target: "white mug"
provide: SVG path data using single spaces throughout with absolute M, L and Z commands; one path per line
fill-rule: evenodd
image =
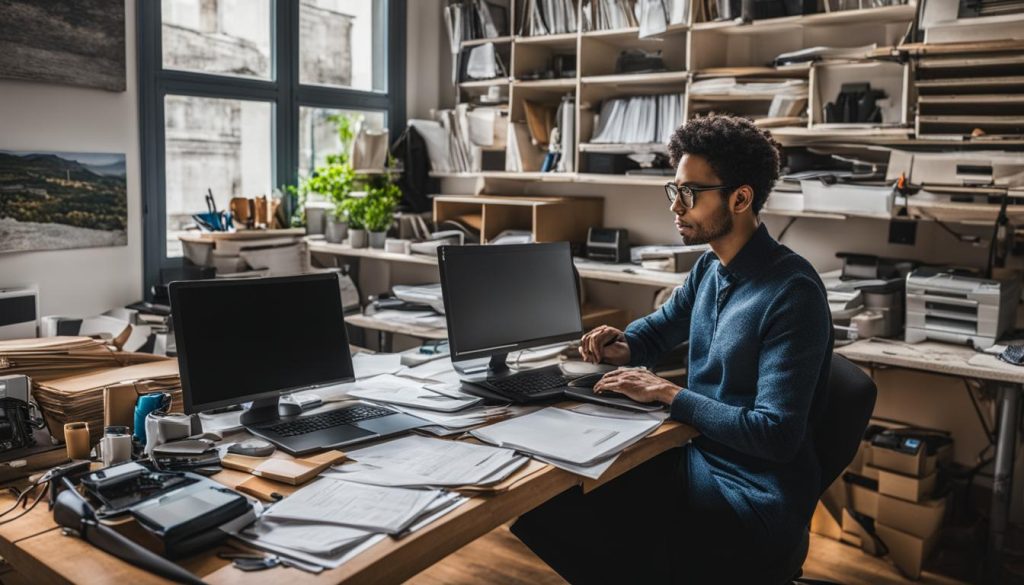
M 108 434 L 100 439 L 100 446 L 101 456 L 104 467 L 108 467 L 120 463 L 126 462 L 131 460 L 132 450 L 132 439 L 130 435 L 126 434 Z

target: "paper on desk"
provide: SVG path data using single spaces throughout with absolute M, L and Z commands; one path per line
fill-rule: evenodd
M 368 378 L 383 374 L 394 374 L 404 369 L 401 363 L 401 355 L 393 353 L 371 354 L 360 353 L 355 355 L 352 359 L 355 376 L 358 379 Z
M 356 388 L 349 392 L 350 396 L 373 401 L 443 412 L 451 412 L 463 409 L 479 403 L 482 399 L 473 396 L 453 397 L 442 394 L 426 389 L 422 383 L 406 378 L 385 374 L 358 383 Z
M 517 454 L 512 450 L 483 445 L 417 436 L 408 436 L 349 452 L 349 456 L 355 463 L 335 466 L 324 476 L 377 485 L 416 487 L 447 487 L 469 485 L 482 485 L 499 482 L 527 462 L 527 458 Z
M 375 486 L 322 477 L 305 486 L 272 507 L 265 515 L 272 518 L 335 524 L 390 534 L 400 533 L 437 504 L 439 499 L 448 499 L 450 495 L 439 490 L 421 490 Z
M 442 357 L 417 366 L 409 368 L 402 374 L 404 375 L 420 379 L 432 379 L 434 375 L 444 374 L 448 372 L 454 372 L 454 367 L 449 357 Z
M 562 461 L 568 464 L 585 466 L 601 462 L 623 450 L 657 428 L 662 421 L 652 419 L 640 420 L 583 414 L 559 408 L 549 407 L 533 413 L 494 424 L 471 432 L 475 436 L 486 442 L 515 449 L 548 459 Z
M 651 420 L 664 421 L 669 417 L 670 413 L 666 410 L 662 410 L 646 412 L 630 411 L 626 410 L 593 403 L 580 403 L 568 408 L 577 413 L 590 415 L 633 420 Z

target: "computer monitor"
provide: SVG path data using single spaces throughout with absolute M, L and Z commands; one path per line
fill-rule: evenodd
M 354 380 L 354 372 L 343 315 L 339 281 L 336 274 L 316 274 L 288 277 L 185 281 L 173 282 L 168 286 L 186 413 L 191 413 L 253 401 L 252 405 L 242 416 L 242 424 L 261 423 L 279 418 L 278 397 L 291 392 Z
M 478 373 L 482 364 L 480 358 L 490 358 L 487 366 L 493 374 L 506 371 L 505 359 L 509 352 L 580 338 L 582 327 L 577 279 L 569 243 L 474 246 L 443 246 L 437 250 L 452 361 L 463 374 Z

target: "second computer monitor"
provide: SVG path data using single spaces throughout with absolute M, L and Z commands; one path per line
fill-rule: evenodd
M 438 256 L 451 353 L 454 362 L 490 357 L 500 358 L 501 365 L 508 352 L 579 338 L 583 332 L 576 276 L 569 243 L 478 246 L 445 246 L 438 249 Z M 498 359 L 493 359 L 491 367 L 500 367 Z

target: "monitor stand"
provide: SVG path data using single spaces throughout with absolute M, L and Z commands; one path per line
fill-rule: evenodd
M 468 360 L 457 362 L 453 361 L 453 365 L 462 380 L 469 381 L 483 381 L 489 378 L 506 376 L 510 374 L 510 368 L 506 365 L 507 353 L 502 353 L 493 355 L 489 359 L 483 358 L 472 360 Z
M 285 416 L 294 416 L 302 413 L 302 407 L 295 403 L 279 401 L 279 397 L 275 397 L 255 400 L 240 416 L 240 422 L 243 426 L 260 425 L 273 422 Z

